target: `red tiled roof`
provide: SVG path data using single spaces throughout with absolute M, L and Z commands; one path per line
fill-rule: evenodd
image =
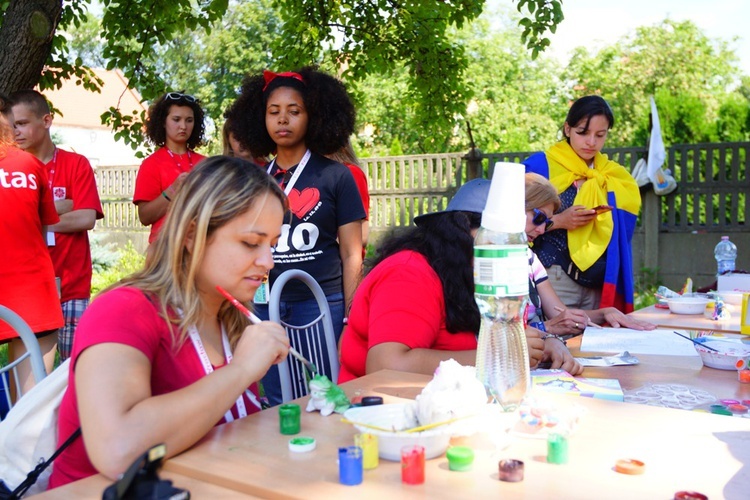
M 123 114 L 130 114 L 134 111 L 140 111 L 148 108 L 140 102 L 141 97 L 136 90 L 127 88 L 127 82 L 123 74 L 118 70 L 93 69 L 94 73 L 104 82 L 100 93 L 88 91 L 81 85 L 76 85 L 75 79 L 65 81 L 60 89 L 43 91 L 46 97 L 60 113 L 55 115 L 54 120 L 55 125 L 59 126 L 78 127 L 90 129 L 106 129 L 110 128 L 101 123 L 101 115 L 112 106 L 119 107 Z

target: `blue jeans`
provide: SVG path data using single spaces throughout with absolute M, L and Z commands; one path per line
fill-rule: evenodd
M 280 301 L 280 319 L 288 324 L 297 325 L 303 325 L 311 322 L 320 314 L 316 299 L 309 299 L 301 301 Z M 275 406 L 282 403 L 282 397 L 279 374 L 277 365 L 273 365 L 261 380 L 265 395 L 270 405 Z M 326 296 L 331 315 L 335 337 L 337 344 L 343 329 L 344 307 L 343 293 L 340 292 Z M 268 306 L 264 304 L 255 304 L 255 313 L 262 320 L 269 320 Z M 320 373 L 326 375 L 330 380 L 332 376 L 330 366 L 318 366 Z M 304 345 L 297 348 L 303 356 L 307 356 L 308 348 Z M 332 380 L 335 384 L 337 380 Z

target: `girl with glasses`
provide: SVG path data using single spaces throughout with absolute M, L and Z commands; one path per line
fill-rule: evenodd
M 143 161 L 137 175 L 133 199 L 133 203 L 137 206 L 139 219 L 142 224 L 150 227 L 149 243 L 153 242 L 163 223 L 166 214 L 173 200 L 176 196 L 186 175 L 204 157 L 193 150 L 204 141 L 204 112 L 196 98 L 182 92 L 168 92 L 159 98 L 150 106 L 146 123 L 146 136 L 153 145 L 158 146 L 157 150 Z
M 527 172 L 538 173 L 550 181 L 560 198 L 560 206 L 553 212 L 545 212 L 546 221 L 538 214 L 534 214 L 541 228 L 544 221 L 544 231 L 537 230 L 534 236 L 534 251 L 549 274 L 552 285 L 560 299 L 569 307 L 592 310 L 601 307 L 614 307 L 626 313 L 633 310 L 633 270 L 631 242 L 641 202 L 638 186 L 627 170 L 601 153 L 609 130 L 614 124 L 614 116 L 607 102 L 599 96 L 586 96 L 575 101 L 569 111 L 563 127 L 564 139 L 544 152 L 533 155 L 524 162 Z
M 639 330 L 653 330 L 657 325 L 636 320 L 613 307 L 585 310 L 568 308 L 559 298 L 549 280 L 547 272 L 534 251 L 529 251 L 530 276 L 529 285 L 530 305 L 528 311 L 528 321 L 530 325 L 540 330 L 557 335 L 568 335 L 581 333 L 588 326 L 606 323 L 614 327 L 624 327 Z M 542 176 L 534 173 L 527 173 L 525 177 L 526 234 L 531 246 L 550 228 L 555 226 L 549 218 L 561 207 L 560 199 L 554 186 Z
M 282 236 L 274 251 L 274 268 L 269 277 L 270 287 L 280 274 L 289 269 L 303 269 L 318 282 L 326 295 L 337 340 L 341 334 L 353 295 L 360 279 L 362 263 L 362 221 L 367 217 L 353 176 L 347 167 L 324 156 L 335 152 L 345 146 L 354 130 L 355 110 L 343 83 L 329 75 L 311 68 L 304 68 L 293 72 L 275 73 L 268 71 L 248 78 L 243 84 L 239 97 L 225 114 L 230 123 L 230 131 L 245 148 L 259 155 L 277 154 L 266 169 L 280 184 L 289 199 L 291 213 L 283 227 Z M 294 281 L 284 288 L 280 305 L 280 319 L 288 324 L 301 325 L 309 323 L 319 316 L 317 302 L 304 284 Z M 274 367 L 263 380 L 263 386 L 270 405 L 281 403 L 281 390 L 277 371 Z M 267 295 L 259 294 L 254 302 L 258 317 L 268 319 Z M 330 368 L 320 367 L 321 371 L 331 377 Z M 307 346 L 302 345 L 301 354 L 306 355 Z

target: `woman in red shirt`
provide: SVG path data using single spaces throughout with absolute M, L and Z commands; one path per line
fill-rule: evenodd
M 58 443 L 64 442 L 79 426 L 83 434 L 56 459 L 49 486 L 56 487 L 99 472 L 115 479 L 140 455 L 156 443 L 165 443 L 170 457 L 192 446 L 216 424 L 240 418 L 260 410 L 255 384 L 272 364 L 280 362 L 287 355 L 289 340 L 282 326 L 271 322 L 249 325 L 245 316 L 231 305 L 217 289 L 217 284 L 245 304 L 250 301 L 273 264 L 272 249 L 279 239 L 287 200 L 273 179 L 260 169 L 248 168 L 244 160 L 219 156 L 202 161 L 185 179 L 164 224 L 163 232 L 156 238 L 144 268 L 101 294 L 85 311 L 77 329 L 71 358 L 69 384 L 61 403 L 58 426 Z
M 348 327 L 342 337 L 339 384 L 381 369 L 387 369 L 432 374 L 441 361 L 452 358 L 464 365 L 474 365 L 476 360 L 477 336 L 480 324 L 479 310 L 474 299 L 473 258 L 473 242 L 487 198 L 490 180 L 476 179 L 462 186 L 444 211 L 427 214 L 415 218 L 416 227 L 391 238 L 381 246 L 374 266 L 357 289 L 350 314 Z M 540 361 L 550 361 L 553 368 L 562 368 L 574 374 L 583 370 L 561 341 L 544 341 L 539 330 L 527 328 L 526 333 L 531 366 L 535 367 Z
M 204 157 L 193 150 L 204 141 L 204 113 L 198 100 L 193 96 L 180 92 L 168 92 L 158 99 L 149 107 L 149 114 L 146 124 L 146 134 L 152 144 L 160 148 L 144 160 L 137 174 L 133 202 L 138 208 L 139 221 L 146 226 L 151 226 L 149 243 L 153 242 L 163 223 L 164 218 L 186 175 Z

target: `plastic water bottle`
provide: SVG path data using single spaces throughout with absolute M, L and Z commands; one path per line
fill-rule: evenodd
M 715 248 L 714 255 L 717 262 L 717 276 L 729 272 L 733 272 L 735 269 L 735 263 L 737 255 L 737 248 L 735 244 L 730 241 L 728 236 L 722 236 L 720 241 Z
M 528 297 L 528 247 L 525 233 L 524 188 L 524 170 L 522 165 L 505 163 L 496 164 L 487 205 L 482 216 L 482 225 L 475 239 L 474 260 L 475 297 L 481 317 L 476 364 L 477 377 L 485 386 L 490 396 L 502 406 L 505 411 L 512 411 L 519 405 L 530 389 L 530 369 L 523 317 Z

